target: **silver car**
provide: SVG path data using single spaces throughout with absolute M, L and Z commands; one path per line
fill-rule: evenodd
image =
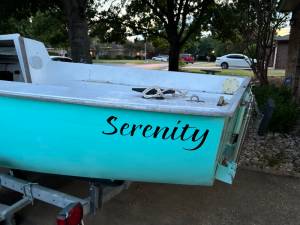
M 161 55 L 158 56 L 154 57 L 153 56 L 152 60 L 157 61 L 164 62 L 168 62 L 169 60 L 169 56 Z

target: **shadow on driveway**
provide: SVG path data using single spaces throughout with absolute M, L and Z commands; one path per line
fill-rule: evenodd
M 239 170 L 235 183 L 232 186 L 217 182 L 214 187 L 205 187 L 139 183 L 133 183 L 129 190 L 125 191 L 108 203 L 104 205 L 103 211 L 94 217 L 92 216 L 85 220 L 85 225 L 203 225 L 296 225 L 300 225 L 300 179 L 276 176 L 244 170 Z M 34 206 L 24 209 L 19 216 L 22 225 L 54 225 L 58 209 L 40 202 L 36 202 Z M 53 183 L 57 187 L 57 183 L 61 184 L 59 190 L 83 196 L 87 193 L 87 189 L 86 182 L 78 181 L 70 179 L 62 181 L 53 175 L 44 179 L 48 184 Z M 2 191 L 0 195 L 1 200 L 13 197 L 12 195 Z

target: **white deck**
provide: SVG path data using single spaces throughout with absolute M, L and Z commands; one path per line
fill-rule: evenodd
M 233 114 L 232 107 L 232 96 L 230 95 L 207 93 L 199 91 L 188 91 L 186 96 L 172 97 L 170 94 L 165 100 L 149 99 L 142 98 L 142 94 L 132 91 L 131 88 L 137 86 L 115 84 L 83 82 L 75 83 L 70 87 L 47 85 L 42 85 L 0 81 L 0 95 L 9 96 L 14 96 L 51 101 L 55 101 L 71 103 L 104 107 L 123 108 L 127 109 L 173 113 L 203 115 L 225 116 Z M 225 106 L 217 106 L 218 101 L 220 96 L 224 96 L 226 101 L 230 103 Z M 191 95 L 195 95 L 199 96 L 200 100 L 205 102 L 194 102 L 188 101 Z
M 24 39 L 26 53 L 28 60 L 28 66 L 32 83 L 10 82 L 0 81 L 0 95 L 9 96 L 14 96 L 41 100 L 65 102 L 75 104 L 90 105 L 100 107 L 108 107 L 160 112 L 185 114 L 217 116 L 231 116 L 237 107 L 244 93 L 250 82 L 249 78 L 236 77 L 240 87 L 233 95 L 227 95 L 223 93 L 223 82 L 230 77 L 226 76 L 217 76 L 197 74 L 183 73 L 160 71 L 152 71 L 134 68 L 122 67 L 115 67 L 99 65 L 91 65 L 76 63 L 68 63 L 51 61 L 43 44 L 29 39 Z M 169 97 L 163 100 L 151 99 L 146 99 L 142 98 L 142 94 L 132 91 L 132 88 L 149 87 L 153 87 L 158 86 L 164 88 L 171 88 L 187 92 L 187 96 Z M 221 95 L 223 96 L 228 104 L 224 106 L 216 106 Z M 202 102 L 194 102 L 188 101 L 192 95 L 197 95 Z

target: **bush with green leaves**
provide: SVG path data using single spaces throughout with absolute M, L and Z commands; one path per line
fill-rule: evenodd
M 257 86 L 253 88 L 253 92 L 255 96 L 259 108 L 262 112 L 266 106 L 268 99 L 273 99 L 275 103 L 275 108 L 273 113 L 272 118 L 268 127 L 268 130 L 272 132 L 289 133 L 294 127 L 299 117 L 299 105 L 294 102 L 293 97 L 289 88 L 282 86 L 283 87 L 278 87 L 271 85 L 266 85 L 262 86 Z
M 185 61 L 179 60 L 179 67 L 183 67 L 187 65 L 187 63 L 183 62 Z

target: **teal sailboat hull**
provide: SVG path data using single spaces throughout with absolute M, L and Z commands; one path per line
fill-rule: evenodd
M 2 133 L 0 137 L 0 165 L 4 167 L 46 173 L 94 178 L 169 183 L 199 185 L 212 185 L 215 180 L 221 154 L 224 149 L 222 142 L 226 133 L 232 133 L 234 128 L 225 130 L 229 120 L 224 117 L 213 117 L 162 113 L 110 108 L 102 108 L 89 106 L 19 98 L 5 97 L 0 97 L 0 121 Z M 191 150 L 201 141 L 186 140 L 167 138 L 175 126 L 180 129 L 187 124 L 191 127 L 199 129 L 198 140 L 205 131 L 209 131 L 203 145 L 195 150 Z M 143 129 L 138 129 L 131 135 L 132 127 L 134 125 L 151 126 L 153 131 L 158 125 L 162 128 L 170 128 L 169 133 L 163 138 L 161 132 L 156 138 L 152 136 L 150 128 L 146 134 L 147 138 L 143 136 Z M 112 120 L 112 125 L 106 120 L 113 116 L 117 119 Z M 127 129 L 120 129 L 125 123 L 129 125 Z M 186 133 L 186 138 L 192 135 L 192 130 Z M 108 135 L 103 133 L 115 133 Z
M 43 43 L 21 37 L 17 34 L 0 36 L 0 160 L 0 167 L 45 173 L 91 178 L 197 185 L 212 185 L 216 179 L 231 184 L 235 174 L 238 155 L 246 130 L 252 99 L 249 85 L 250 79 L 245 77 L 215 76 L 199 74 L 169 72 L 165 71 L 151 71 L 134 68 L 59 62 L 51 60 Z M 148 89 L 159 95 L 159 99 L 133 90 Z M 169 94 L 162 92 L 168 90 Z

